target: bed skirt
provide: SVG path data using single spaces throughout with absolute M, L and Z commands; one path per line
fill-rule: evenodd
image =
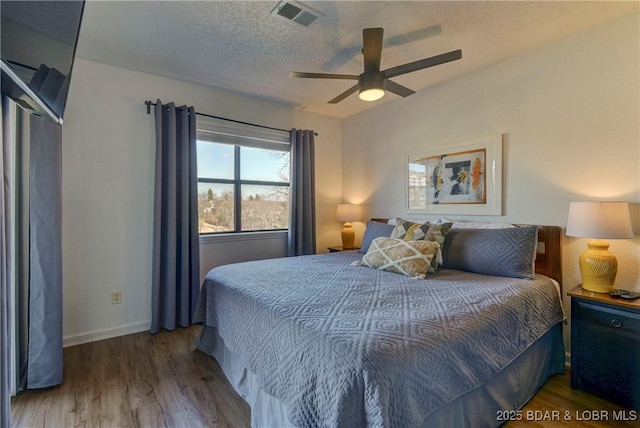
M 558 323 L 486 383 L 461 395 L 448 403 L 430 413 L 423 423 L 422 427 L 495 427 L 505 422 L 503 415 L 504 411 L 520 409 L 527 403 L 550 376 L 564 372 L 565 357 L 562 333 L 562 324 Z M 288 420 L 286 409 L 278 399 L 263 390 L 256 375 L 246 368 L 243 358 L 226 347 L 216 328 L 203 325 L 196 348 L 216 359 L 233 388 L 251 406 L 251 424 L 253 428 L 294 427 Z

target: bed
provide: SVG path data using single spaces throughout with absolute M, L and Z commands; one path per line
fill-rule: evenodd
M 517 278 L 450 268 L 454 258 L 443 242 L 444 265 L 422 279 L 361 265 L 367 253 L 352 251 L 241 263 L 217 267 L 206 275 L 193 321 L 203 325 L 196 347 L 216 359 L 233 387 L 251 406 L 253 427 L 365 427 L 498 426 L 523 406 L 551 375 L 564 371 L 564 350 L 562 330 L 560 227 L 539 226 L 531 278 Z M 460 236 L 480 237 L 486 247 L 486 237 L 500 232 L 469 232 L 459 230 L 450 248 Z M 502 258 L 514 253 L 505 254 L 504 241 L 495 247 Z

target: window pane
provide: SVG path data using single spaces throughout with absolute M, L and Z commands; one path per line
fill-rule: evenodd
M 198 176 L 202 178 L 234 179 L 234 146 L 225 144 L 214 143 L 206 141 L 197 141 L 197 162 Z
M 242 192 L 241 219 L 243 231 L 258 230 L 288 229 L 289 207 L 289 186 L 276 186 L 242 185 Z
M 240 176 L 242 180 L 253 180 L 277 182 L 289 182 L 289 152 L 246 147 L 241 147 L 240 158 L 241 167 Z
M 427 169 L 425 165 L 417 162 L 408 164 L 408 205 L 410 209 L 418 209 L 426 207 L 427 183 Z
M 234 217 L 235 213 L 234 204 L 234 192 L 232 184 L 209 183 L 198 183 L 198 204 L 199 226 L 199 233 L 229 232 L 234 230 Z

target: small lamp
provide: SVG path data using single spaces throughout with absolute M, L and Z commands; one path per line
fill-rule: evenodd
M 336 216 L 338 221 L 344 221 L 345 223 L 341 233 L 342 237 L 342 243 L 343 249 L 354 249 L 355 233 L 350 222 L 360 220 L 361 216 L 361 208 L 359 205 L 349 204 L 339 204 L 337 207 L 337 214 Z
M 599 293 L 608 293 L 613 290 L 618 266 L 616 257 L 608 250 L 609 244 L 605 239 L 613 239 L 634 238 L 629 211 L 628 202 L 571 202 L 569 208 L 566 236 L 596 238 L 588 241 L 588 249 L 581 254 L 579 262 L 582 279 L 582 289 Z

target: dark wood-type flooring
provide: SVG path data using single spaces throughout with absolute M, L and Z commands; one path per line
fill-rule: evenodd
M 213 358 L 195 350 L 195 341 L 200 327 L 194 327 L 156 334 L 140 333 L 71 347 L 64 349 L 64 383 L 57 387 L 45 390 L 23 392 L 12 399 L 12 427 L 229 427 L 237 428 L 250 426 L 250 408 L 232 389 Z M 551 378 L 523 410 L 522 420 L 506 423 L 508 428 L 531 427 L 623 427 L 640 426 L 640 421 L 613 421 L 613 412 L 622 408 L 584 392 L 571 390 L 569 372 Z M 593 411 L 608 415 L 610 421 L 587 421 L 594 415 Z M 545 416 L 552 417 L 554 409 L 560 412 L 561 421 L 539 420 Z M 571 421 L 565 421 L 566 411 L 573 417 Z M 532 412 L 528 421 L 527 411 Z

